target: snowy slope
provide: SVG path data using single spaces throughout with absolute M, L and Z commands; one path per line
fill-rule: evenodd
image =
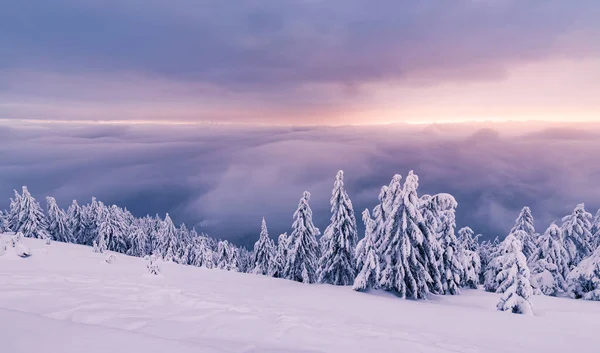
M 599 353 L 600 303 L 535 296 L 533 302 L 536 316 L 530 317 L 495 311 L 499 295 L 468 290 L 459 296 L 436 297 L 428 301 L 409 301 L 396 298 L 386 293 L 356 293 L 349 288 L 324 285 L 308 285 L 260 276 L 162 263 L 162 276 L 147 275 L 146 260 L 119 255 L 111 265 L 104 262 L 106 255 L 95 254 L 90 247 L 58 243 L 47 245 L 36 239 L 24 239 L 34 253 L 29 259 L 18 258 L 11 250 L 0 258 L 0 327 L 2 352 L 118 353 L 123 352 L 240 352 L 251 353 L 352 352 L 486 352 L 562 352 Z

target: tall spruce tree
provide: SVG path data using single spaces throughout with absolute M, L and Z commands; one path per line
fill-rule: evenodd
M 84 237 L 82 244 L 88 245 L 92 244 L 94 240 L 98 238 L 98 233 L 100 221 L 102 218 L 102 212 L 106 210 L 106 208 L 103 203 L 97 201 L 96 197 L 92 197 L 92 202 L 89 204 L 82 207 L 84 232 L 85 239 Z
M 177 230 L 173 222 L 168 213 L 167 213 L 164 220 L 161 224 L 157 236 L 157 250 L 161 255 L 164 261 L 171 262 L 177 262 L 178 244 L 178 239 Z
M 448 209 L 443 212 L 438 219 L 439 225 L 439 240 L 441 245 L 442 253 L 440 261 L 442 271 L 441 275 L 443 293 L 448 294 L 459 294 L 463 276 L 465 271 L 460 256 L 460 244 L 455 234 L 456 224 L 455 211 L 458 204 L 455 202 L 450 203 Z
M 127 254 L 131 256 L 142 257 L 149 255 L 147 252 L 147 244 L 148 236 L 145 230 L 144 223 L 144 219 L 136 219 L 129 229 L 129 237 L 131 244 L 130 248 L 128 249 Z
M 67 219 L 69 231 L 74 243 L 81 244 L 85 244 L 85 238 L 86 240 L 85 231 L 85 221 L 83 213 L 81 208 L 78 204 L 76 200 L 73 200 L 67 211 Z
M 536 251 L 532 255 L 530 259 L 532 285 L 545 295 L 556 296 L 559 291 L 565 291 L 567 286 L 565 279 L 569 271 L 568 261 L 569 257 L 567 252 L 562 242 L 562 237 L 561 230 L 557 225 L 553 223 L 540 238 L 538 244 Z
M 175 259 L 177 263 L 186 265 L 189 264 L 189 260 L 191 248 L 190 246 L 191 242 L 191 237 L 190 232 L 185 224 L 183 222 L 177 230 L 177 245 L 178 243 Z
M 511 234 L 522 236 L 525 238 L 519 239 L 523 247 L 523 252 L 527 259 L 535 252 L 536 248 L 536 243 L 535 241 L 537 237 L 534 226 L 534 219 L 531 212 L 530 207 L 524 206 L 521 211 L 515 222 L 515 224 L 511 230 Z M 517 233 L 518 230 L 522 230 L 523 233 L 519 232 Z
M 293 216 L 294 220 L 289 240 L 288 258 L 284 272 L 284 277 L 291 280 L 306 283 L 314 283 L 317 279 L 319 248 L 317 238 L 320 234 L 319 229 L 314 226 L 312 219 L 312 211 L 309 205 L 310 193 L 305 191 Z
M 55 198 L 51 197 L 46 197 L 47 204 L 47 208 L 48 230 L 53 240 L 62 242 L 69 243 L 73 242 L 72 237 L 70 230 L 66 213 L 57 205 Z
M 371 288 L 377 288 L 380 275 L 380 263 L 381 261 L 375 245 L 375 236 L 376 226 L 375 222 L 371 217 L 367 208 L 363 212 L 363 221 L 365 225 L 365 235 L 360 244 L 360 250 L 357 254 L 357 269 L 359 270 L 358 274 L 353 283 L 353 289 L 359 291 Z
M 435 294 L 441 294 L 445 293 L 443 279 L 445 272 L 443 257 L 444 250 L 441 237 L 441 216 L 444 211 L 442 207 L 438 204 L 438 196 L 433 196 L 426 194 L 420 197 L 419 209 L 423 217 L 426 224 L 430 229 L 429 233 L 432 239 L 430 241 L 434 255 L 438 264 L 439 272 L 441 276 L 440 281 L 441 285 L 438 291 L 431 291 Z
M 380 288 L 397 293 L 399 296 L 418 299 L 427 297 L 431 291 L 441 290 L 441 285 L 439 269 L 430 242 L 430 230 L 419 211 L 419 199 L 417 195 L 418 181 L 417 175 L 410 171 L 403 188 L 401 189 L 399 176 L 395 176 L 390 188 L 396 196 L 393 201 L 389 218 L 387 222 L 385 234 L 380 246 L 383 259 L 383 265 L 380 282 Z M 401 193 L 396 191 L 402 189 Z
M 47 219 L 42 210 L 39 204 L 29 192 L 26 186 L 23 186 L 21 196 L 15 189 L 15 198 L 11 203 L 11 213 L 9 217 L 9 227 L 15 233 L 20 232 L 26 237 L 42 239 L 50 239 L 50 235 L 48 231 L 48 226 Z
M 564 245 L 569 255 L 569 268 L 572 269 L 586 257 L 590 255 L 592 251 L 592 246 L 590 243 L 592 237 L 591 232 L 591 223 L 592 215 L 585 211 L 584 203 L 577 205 L 572 214 L 563 218 L 563 223 L 561 228 L 563 236 Z
M 269 236 L 265 218 L 262 218 L 261 229 L 258 241 L 254 244 L 253 255 L 251 263 L 251 272 L 257 274 L 268 275 L 272 266 L 275 249 L 273 241 Z
M 99 207 L 105 208 L 100 214 L 100 218 L 98 224 L 98 233 L 97 238 L 95 241 L 98 246 L 105 244 L 107 250 L 124 253 L 127 251 L 127 244 L 125 240 L 125 227 L 121 218 L 120 211 L 116 205 L 109 207 L 104 206 L 103 203 L 99 202 Z
M 352 285 L 356 276 L 355 259 L 354 254 L 357 238 L 357 227 L 352 203 L 344 188 L 344 174 L 341 170 L 337 173 L 330 201 L 332 215 L 330 219 L 331 223 L 326 229 L 324 233 L 322 254 L 319 262 L 319 282 L 336 285 Z

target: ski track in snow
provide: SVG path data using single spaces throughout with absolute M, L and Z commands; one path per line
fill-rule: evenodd
M 147 275 L 145 260 L 117 254 L 114 264 L 104 263 L 105 255 L 94 254 L 89 247 L 57 243 L 49 245 L 34 239 L 24 239 L 34 256 L 22 260 L 9 252 L 0 258 L 0 330 L 6 337 L 7 352 L 34 352 L 42 349 L 59 352 L 165 352 L 315 353 L 324 352 L 407 352 L 444 353 L 559 352 L 598 353 L 600 304 L 561 298 L 533 297 L 535 317 L 527 317 L 500 312 L 494 309 L 500 295 L 467 290 L 459 296 L 435 297 L 427 301 L 402 300 L 386 293 L 355 293 L 348 287 L 303 284 L 260 276 L 161 263 L 162 274 L 158 276 Z

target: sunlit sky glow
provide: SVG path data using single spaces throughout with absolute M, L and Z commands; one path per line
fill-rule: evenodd
M 288 125 L 357 125 L 405 122 L 416 124 L 476 121 L 600 121 L 600 1 L 582 0 L 575 5 L 566 1 L 476 1 L 470 0 L 392 1 L 336 0 L 321 2 L 267 0 L 232 4 L 214 0 L 176 0 L 169 2 L 154 0 L 102 1 L 88 0 L 35 1 L 4 4 L 0 17 L 0 119 L 127 123 L 231 123 Z

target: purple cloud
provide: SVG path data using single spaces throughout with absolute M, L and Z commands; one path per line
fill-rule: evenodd
M 459 203 L 458 224 L 471 226 L 486 237 L 503 236 L 509 231 L 521 207 L 527 205 L 532 208 L 538 230 L 542 231 L 553 221 L 570 212 L 578 202 L 585 202 L 590 212 L 600 208 L 600 188 L 594 182 L 600 175 L 600 167 L 589 161 L 600 147 L 600 125 L 580 125 L 534 126 L 526 130 L 506 124 L 415 126 L 401 124 L 383 127 L 295 128 L 204 126 L 169 127 L 165 126 L 12 125 L 0 127 L 0 154 L 6 156 L 0 166 L 0 208 L 6 208 L 13 189 L 26 184 L 39 200 L 48 195 L 55 196 L 62 207 L 67 207 L 73 197 L 86 203 L 93 195 L 106 202 L 125 206 L 137 215 L 169 212 L 177 222 L 200 225 L 212 235 L 248 244 L 258 235 L 261 217 L 266 216 L 273 236 L 289 230 L 292 215 L 303 190 L 309 190 L 317 227 L 325 228 L 329 217 L 328 201 L 336 171 L 344 168 L 346 186 L 357 212 L 375 206 L 380 186 L 388 183 L 395 172 L 405 175 L 412 169 L 420 176 L 419 194 L 445 192 L 454 193 Z M 542 138 L 550 130 L 552 141 Z

